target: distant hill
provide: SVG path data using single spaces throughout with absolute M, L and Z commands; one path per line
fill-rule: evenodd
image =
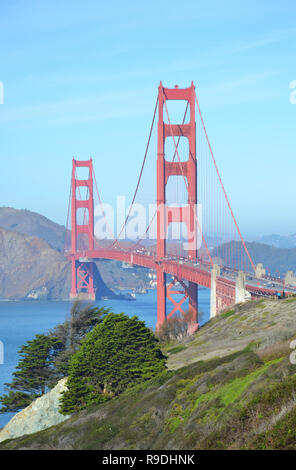
M 37 213 L 26 210 L 19 210 L 9 207 L 0 207 L 0 227 L 20 233 L 41 238 L 47 242 L 52 247 L 60 251 L 62 251 L 64 247 L 65 227 L 64 227 Z
M 0 207 L 0 299 L 17 299 L 31 297 L 54 299 L 68 299 L 70 290 L 71 282 L 70 263 L 63 255 L 65 228 L 40 214 L 26 210 L 19 210 L 8 207 Z M 97 293 L 98 297 L 117 298 L 111 289 L 122 290 L 145 288 L 149 287 L 149 280 L 146 269 L 138 267 L 131 269 L 122 269 L 121 262 L 109 260 L 97 260 L 96 264 L 95 277 L 98 288 Z
M 46 241 L 36 237 L 29 236 L 2 228 L 0 228 L 0 299 L 46 299 L 50 300 L 55 299 L 68 299 L 71 286 L 71 274 L 70 263 L 61 253 L 50 246 Z M 95 271 L 95 283 L 98 288 L 98 293 L 99 297 L 106 296 L 113 299 L 117 296 L 105 285 L 98 270 Z
M 278 248 L 296 248 L 296 233 L 293 234 L 289 236 L 283 236 L 275 234 L 269 235 L 264 236 L 257 240 L 255 240 L 259 243 L 268 244 L 266 245 L 271 245 Z
M 70 282 L 70 265 L 58 251 L 49 246 L 47 242 L 36 237 L 33 237 L 2 228 L 0 228 L 0 299 L 20 299 L 36 295 L 45 298 L 68 298 Z
M 285 274 L 289 269 L 296 273 L 296 248 L 285 249 L 283 248 L 278 248 L 261 243 L 246 243 L 251 256 L 255 264 L 262 263 L 265 268 L 272 273 L 276 273 L 278 270 L 281 274 Z
M 296 272 L 296 247 L 288 249 L 279 248 L 261 243 L 253 242 L 247 242 L 246 245 L 254 264 L 262 263 L 265 268 L 273 274 L 277 274 L 279 270 L 282 276 L 289 270 Z M 220 246 L 212 251 L 212 256 L 216 256 L 223 259 L 223 253 L 229 252 L 230 250 L 234 253 L 241 253 L 243 250 L 241 242 L 230 242 Z M 234 260 L 234 265 L 238 265 L 237 260 Z

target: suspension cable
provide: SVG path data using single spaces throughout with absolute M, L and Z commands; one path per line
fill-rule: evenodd
M 132 248 L 133 249 L 134 249 L 145 239 L 146 235 L 150 228 L 154 220 L 157 213 L 157 207 L 156 209 L 147 228 L 144 233 Z M 185 122 L 187 113 L 189 105 L 189 104 L 188 100 L 187 103 L 185 111 L 182 122 L 182 126 Z M 177 148 L 178 148 L 180 142 L 181 136 L 178 137 Z M 175 149 L 172 161 L 174 161 L 176 156 L 176 151 Z
M 129 210 L 122 228 L 119 234 L 116 239 L 113 243 L 111 247 L 112 248 L 117 242 L 126 226 L 128 220 L 135 200 L 138 190 L 142 176 L 147 156 L 149 146 L 150 142 L 156 114 L 156 112 L 158 105 L 158 97 L 157 97 L 151 126 L 147 144 L 144 156 L 140 173 L 137 183 L 133 198 Z
M 203 118 L 201 112 L 198 100 L 197 99 L 196 93 L 195 92 L 195 97 L 201 121 L 207 142 L 217 175 L 220 183 L 228 206 L 232 217 L 244 248 L 252 267 L 255 273 L 256 269 L 248 250 L 246 245 L 239 228 L 235 217 L 231 207 L 219 172 L 213 153 L 208 136 L 205 126 Z

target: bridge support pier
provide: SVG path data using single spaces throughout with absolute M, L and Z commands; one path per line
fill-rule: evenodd
M 156 331 L 170 318 L 176 313 L 186 318 L 186 322 L 188 323 L 188 333 L 191 334 L 195 332 L 198 328 L 198 295 L 197 286 L 195 283 L 189 282 L 188 284 L 177 277 L 174 277 L 171 283 L 167 286 L 167 276 L 160 267 L 157 271 L 157 320 Z M 189 300 L 188 315 L 183 308 L 183 303 L 188 299 Z M 167 314 L 167 298 L 173 307 L 171 311 Z
M 293 272 L 294 271 L 287 271 L 286 275 L 285 276 L 285 283 L 288 285 L 295 287 L 296 285 L 296 277 Z
M 157 273 L 157 319 L 156 330 L 158 330 L 161 326 L 161 325 L 165 323 L 166 319 L 166 299 L 167 295 L 166 292 L 166 275 L 161 268 L 158 268 Z
M 95 300 L 94 278 L 93 273 L 93 262 L 79 262 L 72 258 L 72 286 L 70 294 L 70 299 L 80 298 L 86 300 Z
M 266 272 L 265 268 L 264 268 L 262 263 L 258 263 L 256 266 L 255 276 L 259 279 L 263 278 L 266 274 Z
M 214 318 L 217 314 L 217 278 L 220 274 L 220 267 L 216 264 L 214 264 L 211 271 L 211 279 L 210 300 L 210 319 Z
M 239 270 L 238 275 L 236 280 L 235 291 L 235 303 L 241 303 L 246 301 L 250 299 L 252 297 L 249 293 L 245 288 L 246 275 L 244 272 L 240 271 Z
M 189 282 L 188 289 L 189 305 L 189 309 L 190 317 L 194 323 L 198 324 L 198 285 L 192 282 Z

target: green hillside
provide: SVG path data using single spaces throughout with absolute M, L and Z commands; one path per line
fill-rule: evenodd
M 168 345 L 163 350 L 169 355 L 168 370 L 145 384 L 131 388 L 116 398 L 106 403 L 75 414 L 63 423 L 38 433 L 2 443 L 0 449 L 201 449 L 296 449 L 296 366 L 290 362 L 290 342 L 296 335 L 296 298 L 287 300 L 252 301 L 225 312 L 202 328 L 193 336 L 181 342 Z

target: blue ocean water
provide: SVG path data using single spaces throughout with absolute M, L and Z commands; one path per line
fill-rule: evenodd
M 45 333 L 58 324 L 63 322 L 69 316 L 71 303 L 66 301 L 34 301 L 16 302 L 0 301 L 0 339 L 4 346 L 4 364 L 0 364 L 0 395 L 4 394 L 4 384 L 11 381 L 13 373 L 18 362 L 18 351 L 21 345 L 32 339 L 37 333 Z M 130 316 L 136 315 L 145 322 L 148 327 L 155 329 L 156 321 L 156 290 L 152 290 L 145 294 L 137 294 L 136 301 L 120 300 L 112 300 L 96 301 L 96 306 L 105 306 L 110 308 L 116 313 L 123 312 Z M 202 325 L 209 317 L 209 289 L 199 288 L 199 309 L 202 313 L 199 320 Z M 0 415 L 0 429 L 12 418 L 15 413 L 5 413 Z

